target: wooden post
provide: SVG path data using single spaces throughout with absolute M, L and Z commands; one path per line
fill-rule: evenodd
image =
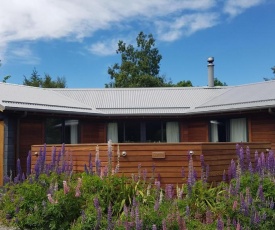
M 0 121 L 0 186 L 3 186 L 3 181 L 4 165 L 4 121 Z

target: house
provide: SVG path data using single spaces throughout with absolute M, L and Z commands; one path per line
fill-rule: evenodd
M 0 83 L 0 164 L 3 165 L 2 176 L 15 169 L 16 158 L 25 159 L 32 145 L 45 143 L 50 144 L 65 143 L 69 144 L 86 143 L 105 143 L 110 139 L 115 143 L 162 143 L 195 142 L 268 142 L 275 146 L 275 81 L 266 81 L 245 85 L 214 87 L 211 82 L 213 78 L 210 68 L 210 86 L 203 87 L 161 88 L 126 88 L 76 89 L 71 88 L 59 89 L 47 89 L 4 83 Z

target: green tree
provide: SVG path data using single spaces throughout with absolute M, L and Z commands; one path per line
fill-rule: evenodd
M 8 75 L 4 77 L 2 81 L 4 83 L 6 83 L 9 78 L 12 78 L 10 77 L 12 76 Z M 1 63 L 1 59 L 0 62 L 0 68 L 2 64 Z
M 224 82 L 221 82 L 218 78 L 214 78 L 214 86 L 226 86 L 228 85 Z
M 104 86 L 106 87 L 114 87 L 118 88 L 123 87 L 159 87 L 168 86 L 165 77 L 159 75 L 160 63 L 162 57 L 159 53 L 158 49 L 154 47 L 155 45 L 155 40 L 152 35 L 153 34 L 146 35 L 141 31 L 136 38 L 137 47 L 136 48 L 132 45 L 126 45 L 126 43 L 120 40 L 118 43 L 118 49 L 116 52 L 121 55 L 121 64 L 116 63 L 112 66 L 108 68 L 108 73 L 112 81 Z
M 271 68 L 272 72 L 273 72 L 274 76 L 273 78 L 262 78 L 266 81 L 273 80 L 275 80 L 275 66 Z
M 28 79 L 25 75 L 24 78 L 23 85 L 45 88 L 65 88 L 66 86 L 66 79 L 63 77 L 57 77 L 57 79 L 56 80 L 52 80 L 51 76 L 49 74 L 45 74 L 43 79 L 41 76 L 40 78 L 40 76 L 35 68 L 34 69 L 30 77 Z
M 185 81 L 185 80 L 181 81 L 180 81 L 173 86 L 178 87 L 192 87 L 193 86 L 191 81 L 189 80 Z

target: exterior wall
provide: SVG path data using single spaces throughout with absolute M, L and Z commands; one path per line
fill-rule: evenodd
M 222 179 L 224 170 L 227 172 L 230 163 L 232 159 L 236 159 L 236 143 L 203 143 L 196 143 L 152 143 L 148 144 L 142 143 L 128 144 L 130 143 L 117 144 L 113 144 L 112 164 L 113 170 L 118 163 L 117 152 L 118 150 L 120 153 L 119 164 L 119 173 L 129 177 L 133 175 L 140 175 L 142 177 L 146 170 L 147 179 L 151 178 L 160 179 L 161 185 L 168 184 L 181 184 L 186 183 L 188 175 L 188 155 L 189 151 L 194 151 L 192 156 L 194 168 L 197 173 L 197 177 L 200 178 L 201 174 L 201 154 L 204 154 L 205 164 L 209 166 L 209 182 L 220 182 Z M 80 144 L 78 145 L 66 145 L 64 159 L 73 159 L 74 171 L 84 171 L 85 164 L 88 165 L 89 154 L 91 153 L 94 162 L 95 157 L 96 148 L 98 145 L 99 151 L 99 157 L 102 164 L 102 168 L 106 166 L 108 161 L 107 144 Z M 255 151 L 261 152 L 270 147 L 270 143 L 243 143 L 244 148 L 249 145 L 252 159 Z M 43 146 L 39 145 L 37 146 L 32 146 L 32 158 L 33 168 L 37 158 L 34 154 Z M 51 156 L 52 146 L 47 146 L 46 162 L 50 164 Z M 57 145 L 57 150 L 61 149 L 61 145 Z M 126 152 L 126 156 L 122 157 L 122 152 Z M 184 169 L 184 177 L 182 174 L 182 169 Z
M 89 121 L 86 120 L 81 122 L 80 135 L 80 143 L 106 143 L 107 141 L 106 127 L 106 123 L 102 122 L 99 122 Z
M 10 117 L 4 119 L 4 152 L 3 173 L 4 175 L 2 176 L 13 174 L 11 175 L 15 175 L 16 171 L 15 173 L 16 149 L 16 118 Z
M 180 141 L 183 142 L 205 142 L 209 141 L 208 132 L 209 127 L 208 125 L 208 121 L 206 120 L 189 119 L 189 120 L 182 121 L 180 124 Z
M 31 149 L 31 145 L 36 144 L 43 144 L 45 140 L 44 124 L 43 120 L 39 119 L 35 119 L 34 117 L 29 117 L 31 118 L 25 118 L 20 120 L 19 130 L 18 131 L 19 135 L 18 154 L 19 159 L 20 157 L 22 170 L 25 171 L 26 169 L 26 161 L 28 153 Z
M 249 123 L 249 141 L 252 142 L 271 142 L 272 144 L 272 149 L 275 150 L 275 115 L 270 114 L 266 113 L 261 113 L 259 114 L 254 114 L 250 116 Z

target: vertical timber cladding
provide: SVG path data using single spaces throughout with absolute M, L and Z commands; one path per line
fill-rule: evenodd
M 3 181 L 4 165 L 4 121 L 0 121 L 0 186 L 3 186 Z
M 250 132 L 249 136 L 250 138 L 249 142 L 270 142 L 272 145 L 274 151 L 275 145 L 275 114 L 262 113 L 260 114 L 251 115 L 249 125 L 250 123 Z
M 208 131 L 209 127 L 208 122 L 207 120 L 197 119 L 183 119 L 181 122 L 180 126 L 181 142 L 208 142 L 209 140 L 209 136 Z
M 99 121 L 100 122 L 90 121 L 82 121 L 81 124 L 81 133 L 80 137 L 81 137 L 80 143 L 106 143 L 107 141 L 106 127 L 106 123 Z
M 19 132 L 19 147 L 18 145 L 19 156 L 21 163 L 22 171 L 26 173 L 26 161 L 28 154 L 28 153 L 31 149 L 31 145 L 39 144 L 43 144 L 45 142 L 44 121 L 39 119 L 31 118 L 20 119 Z

